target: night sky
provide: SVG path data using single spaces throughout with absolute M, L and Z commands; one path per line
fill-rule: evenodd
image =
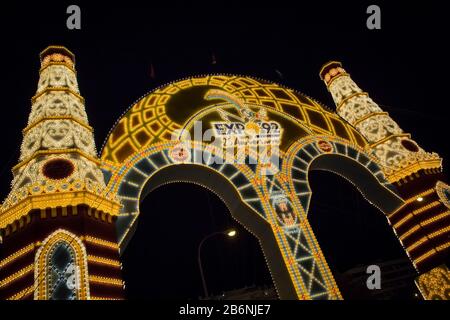
M 382 3 L 382 30 L 371 31 L 366 28 L 366 7 L 373 2 L 361 1 L 350 6 L 341 1 L 322 1 L 319 5 L 277 2 L 271 4 L 212 1 L 194 6 L 175 2 L 160 4 L 132 2 L 63 2 L 47 3 L 40 1 L 35 3 L 3 4 L 0 12 L 2 101 L 0 192 L 2 198 L 8 194 L 11 177 L 10 169 L 18 162 L 20 144 L 31 106 L 30 100 L 37 87 L 40 51 L 50 44 L 66 46 L 75 53 L 80 90 L 86 101 L 86 108 L 99 151 L 113 124 L 134 101 L 159 85 L 187 76 L 208 73 L 233 73 L 261 77 L 301 91 L 331 107 L 334 103 L 318 75 L 321 65 L 330 60 L 339 60 L 362 89 L 367 91 L 425 150 L 438 152 L 444 159 L 444 168 L 449 166 L 448 129 L 448 85 L 447 76 L 449 51 L 447 11 L 440 7 L 442 2 L 427 1 L 427 5 L 410 1 L 395 1 L 396 5 Z M 201 187 L 187 184 L 175 184 L 158 188 L 144 200 L 141 207 L 142 215 L 137 232 L 123 256 L 128 296 L 134 298 L 198 298 L 202 293 L 197 261 L 197 245 L 206 234 L 232 227 L 238 228 L 238 237 L 233 240 L 219 237 L 209 240 L 202 252 L 208 286 L 212 294 L 247 286 L 272 286 L 271 278 L 257 240 L 234 221 L 219 198 Z M 311 222 L 334 273 L 342 272 L 357 265 L 403 257 L 395 238 L 382 214 L 365 202 L 361 195 L 347 182 L 329 173 L 311 172 L 310 177 L 313 192 Z M 78 3 L 82 12 L 82 29 L 70 31 L 66 27 L 66 7 Z M 212 65 L 213 55 L 217 63 Z M 151 65 L 155 76 L 151 77 Z

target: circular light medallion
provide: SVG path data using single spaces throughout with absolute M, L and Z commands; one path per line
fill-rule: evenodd
M 450 209 L 450 186 L 441 181 L 438 181 L 436 185 L 436 191 L 440 199 L 446 207 Z
M 411 152 L 417 152 L 419 151 L 419 147 L 418 146 L 415 142 L 411 140 L 405 139 L 406 140 L 401 140 L 401 143 L 403 147 L 407 150 Z
M 72 162 L 68 160 L 64 159 L 53 159 L 46 162 L 43 167 L 42 170 L 43 173 L 47 178 L 55 180 L 60 180 L 68 177 L 74 172 L 75 168 Z
M 320 150 L 324 152 L 329 153 L 333 151 L 333 146 L 327 141 L 322 140 L 317 142 L 317 145 Z
M 173 161 L 177 163 L 181 162 L 185 162 L 190 160 L 191 156 L 191 154 L 189 150 L 185 145 L 180 143 L 180 144 L 175 145 L 171 151 L 170 152 L 170 156 Z

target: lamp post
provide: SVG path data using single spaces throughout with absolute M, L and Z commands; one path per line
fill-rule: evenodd
M 206 283 L 203 270 L 201 259 L 201 250 L 203 245 L 205 241 L 217 235 L 224 235 L 230 238 L 236 237 L 237 231 L 233 229 L 229 229 L 229 230 L 218 232 L 214 232 L 204 237 L 199 244 L 198 249 L 198 262 L 204 293 L 205 297 L 208 297 L 208 292 Z

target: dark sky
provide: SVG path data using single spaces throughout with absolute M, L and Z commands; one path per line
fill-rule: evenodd
M 25 126 L 30 108 L 30 98 L 35 94 L 39 67 L 38 53 L 50 44 L 65 45 L 76 54 L 79 83 L 99 150 L 112 125 L 134 101 L 157 86 L 186 76 L 205 73 L 235 73 L 266 78 L 299 90 L 332 107 L 332 100 L 318 75 L 321 65 L 331 59 L 341 61 L 357 83 L 372 96 L 425 149 L 437 152 L 448 160 L 448 85 L 447 76 L 449 49 L 447 12 L 442 6 L 443 1 L 379 3 L 382 10 L 382 30 L 371 31 L 366 28 L 366 8 L 372 1 L 343 5 L 344 1 L 252 2 L 210 1 L 200 5 L 183 4 L 172 1 L 157 5 L 151 2 L 72 2 L 57 1 L 50 3 L 40 1 L 33 4 L 25 3 L 3 4 L 0 12 L 2 101 L 3 122 L 0 128 L 2 143 L 0 195 L 7 195 L 11 178 L 10 169 L 17 162 L 22 130 Z M 157 190 L 143 202 L 142 212 L 158 215 L 157 224 L 142 219 L 136 238 L 143 240 L 131 242 L 129 257 L 124 263 L 131 270 L 148 270 L 148 282 L 139 283 L 131 271 L 126 274 L 130 296 L 139 297 L 196 297 L 202 292 L 196 262 L 196 245 L 204 235 L 233 224 L 222 202 L 201 188 L 188 185 L 172 185 Z M 388 238 L 385 221 L 372 207 L 368 206 L 351 186 L 328 174 L 312 173 L 313 205 L 317 203 L 312 222 L 324 250 L 334 262 L 333 268 L 342 271 L 355 265 L 381 259 L 390 259 L 398 253 Z M 242 236 L 232 242 L 215 238 L 205 250 L 205 258 L 210 260 L 207 275 L 209 284 L 215 293 L 247 285 L 271 284 L 256 240 L 242 230 Z M 76 3 L 80 5 L 82 13 L 82 29 L 77 31 L 66 30 L 66 6 Z M 169 215 L 192 227 L 192 234 L 176 224 L 170 233 L 162 227 Z M 341 237 L 333 227 L 339 222 L 344 229 L 359 231 Z M 169 200 L 181 194 L 189 205 L 183 207 Z M 173 270 L 175 276 L 169 280 L 158 275 L 165 270 Z M 175 253 L 170 257 L 163 248 L 154 247 L 155 243 L 167 245 Z M 150 77 L 150 67 L 153 63 L 156 79 Z M 211 52 L 216 56 L 217 64 L 211 65 Z M 158 240 L 167 236 L 167 243 Z M 282 72 L 282 79 L 275 70 Z

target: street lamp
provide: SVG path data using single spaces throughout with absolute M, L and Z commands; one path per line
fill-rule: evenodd
M 237 233 L 237 231 L 233 229 L 229 229 L 231 230 L 227 231 L 227 236 L 230 237 L 235 237 Z
M 204 275 L 201 259 L 201 250 L 203 245 L 205 241 L 215 236 L 220 235 L 224 235 L 228 237 L 228 238 L 232 238 L 236 236 L 238 232 L 234 229 L 229 229 L 229 230 L 218 232 L 214 232 L 204 237 L 201 241 L 198 247 L 198 262 L 204 293 L 205 297 L 208 297 L 208 292 Z

